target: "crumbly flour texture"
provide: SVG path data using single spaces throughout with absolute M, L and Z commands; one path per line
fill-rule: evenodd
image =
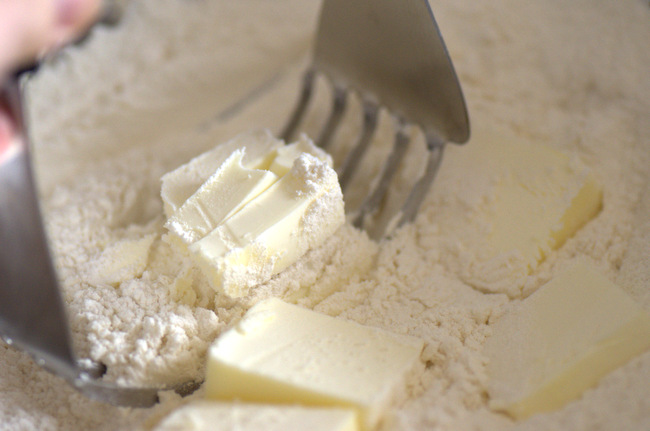
M 473 137 L 465 146 L 449 145 L 439 175 L 415 222 L 379 244 L 347 224 L 322 245 L 245 297 L 234 300 L 221 297 L 162 240 L 164 219 L 160 191 L 160 176 L 243 131 L 264 127 L 278 132 L 291 109 L 307 59 L 319 6 L 315 0 L 241 1 L 132 0 L 118 28 L 97 28 L 83 46 L 70 48 L 34 78 L 28 88 L 29 115 L 44 212 L 78 355 L 107 365 L 105 379 L 127 385 L 169 385 L 202 377 L 207 347 L 256 302 L 274 296 L 320 312 L 425 340 L 420 366 L 385 415 L 381 430 L 650 430 L 650 352 L 642 354 L 604 378 L 596 387 L 560 410 L 518 422 L 487 408 L 484 344 L 492 321 L 578 259 L 592 263 L 650 311 L 648 224 L 650 205 L 650 8 L 646 0 L 546 2 L 435 0 L 431 4 L 463 86 L 472 121 Z M 481 210 L 491 197 L 490 180 L 499 175 L 499 164 L 488 156 L 495 136 L 513 142 L 551 146 L 575 158 L 593 171 L 604 189 L 603 210 L 527 275 L 504 262 L 488 265 L 475 261 L 477 241 L 464 226 L 478 229 L 488 218 Z M 161 403 L 152 409 L 118 408 L 87 400 L 18 351 L 0 342 L 0 430 L 143 430 L 186 399 L 164 392 Z M 371 173 L 377 171 L 392 142 L 392 121 L 383 116 L 375 143 L 345 199 L 348 206 L 365 193 Z M 414 145 L 387 203 L 399 201 L 419 167 L 418 145 Z M 358 121 L 351 117 L 338 133 L 331 154 L 339 162 L 359 129 Z M 313 137 L 326 116 L 329 96 L 321 89 L 306 127 Z M 473 282 L 467 272 L 478 268 L 484 278 L 499 280 L 491 294 Z M 513 279 L 523 280 L 515 295 L 506 288 Z

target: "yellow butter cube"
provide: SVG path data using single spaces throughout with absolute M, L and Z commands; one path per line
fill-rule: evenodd
M 418 360 L 424 343 L 412 337 L 397 335 L 328 316 L 285 303 L 277 299 L 270 299 L 254 306 L 236 327 L 222 335 L 209 350 L 206 383 L 206 397 L 218 400 L 240 400 L 250 402 L 353 408 L 358 412 L 361 429 L 371 429 L 378 422 L 394 391 L 404 384 L 405 375 Z
M 593 268 L 584 264 L 580 264 L 550 281 L 526 299 L 515 309 L 498 320 L 493 327 L 493 334 L 486 343 L 485 350 L 488 360 L 490 407 L 504 411 L 516 418 L 525 418 L 535 413 L 553 410 L 578 397 L 587 389 L 594 386 L 602 377 L 650 347 L 650 316 L 621 289 L 602 276 Z

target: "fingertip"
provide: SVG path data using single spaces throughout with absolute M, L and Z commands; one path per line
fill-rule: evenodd
M 44 53 L 60 47 L 76 39 L 80 38 L 97 19 L 100 13 L 102 2 L 98 0 L 0 0 L 0 82 L 12 71 L 34 61 Z
M 64 44 L 82 35 L 97 19 L 101 8 L 101 4 L 100 0 L 56 0 L 56 18 L 57 26 L 60 31 L 59 37 Z

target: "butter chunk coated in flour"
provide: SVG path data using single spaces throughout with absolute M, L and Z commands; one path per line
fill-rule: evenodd
M 339 408 L 318 408 L 295 406 L 278 406 L 253 404 L 225 403 L 201 400 L 203 401 L 193 402 L 174 411 L 157 425 L 154 430 L 159 431 L 255 431 L 263 430 L 272 431 L 296 431 L 300 430 L 319 431 L 358 431 L 355 410 Z
M 488 360 L 490 407 L 504 411 L 516 418 L 525 418 L 536 413 L 553 410 L 578 397 L 587 389 L 594 386 L 605 375 L 650 347 L 650 316 L 620 288 L 602 276 L 593 268 L 584 264 L 579 264 L 550 281 L 525 300 L 515 309 L 498 320 L 493 328 L 493 334 L 486 343 L 485 350 Z
M 213 149 L 194 158 L 189 162 L 166 174 L 162 178 L 161 195 L 164 205 L 165 216 L 169 217 L 186 202 L 188 198 L 198 190 L 200 186 L 212 176 L 235 151 L 244 148 L 246 149 L 242 162 L 243 166 L 252 169 L 263 169 L 266 159 L 273 156 L 273 151 L 282 146 L 283 142 L 273 137 L 268 130 L 262 129 L 241 134 L 226 142 L 217 146 Z
M 390 401 L 393 394 L 404 382 L 406 375 L 418 360 L 423 347 L 423 341 L 407 336 L 399 335 L 324 315 L 286 303 L 274 298 L 260 303 L 250 309 L 237 326 L 223 334 L 209 350 L 206 383 L 206 398 L 220 400 L 237 400 L 262 403 L 349 407 L 357 409 L 362 429 L 370 429 L 379 422 L 382 411 Z
M 600 212 L 602 207 L 603 191 L 593 171 L 579 159 L 540 143 L 527 142 L 508 133 L 486 132 L 477 134 L 477 142 L 450 158 L 451 169 L 474 169 L 473 187 L 480 192 L 469 201 L 471 211 L 460 217 L 455 212 L 451 220 L 443 223 L 441 228 L 456 232 L 463 251 L 460 272 L 464 281 L 483 291 L 505 293 L 512 297 L 520 296 L 527 278 L 552 251 L 559 248 Z M 467 189 L 458 192 L 468 196 L 477 191 Z
M 531 266 L 544 259 L 551 250 L 559 247 L 581 227 L 598 213 L 602 204 L 602 190 L 590 170 L 579 161 L 549 147 L 522 143 L 501 154 L 502 162 L 507 168 L 507 174 L 497 182 L 495 193 L 495 208 L 493 218 L 493 227 L 489 238 L 496 249 L 505 252 L 516 248 L 523 256 L 527 264 Z
M 267 280 L 292 264 L 310 249 L 320 245 L 344 223 L 344 211 L 342 193 L 329 155 L 316 147 L 303 135 L 297 143 L 286 145 L 275 139 L 267 131 L 242 134 L 225 145 L 229 151 L 234 143 L 245 146 L 234 150 L 229 156 L 218 148 L 195 159 L 164 177 L 162 193 L 169 215 L 165 226 L 169 230 L 168 241 L 184 254 L 189 253 L 215 289 L 231 297 L 245 296 L 251 287 Z M 208 169 L 214 169 L 213 175 L 207 175 Z M 247 157 L 250 147 L 253 157 Z M 197 178 L 204 182 L 197 186 Z
M 251 200 L 267 189 L 278 180 L 278 176 L 269 171 L 257 169 L 249 169 L 242 166 L 243 150 L 239 149 L 235 151 L 199 189 L 167 220 L 165 227 L 185 242 L 190 244 L 203 237 L 216 228 L 218 224 L 238 211 Z

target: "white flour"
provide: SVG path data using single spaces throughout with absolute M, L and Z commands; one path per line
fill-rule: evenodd
M 433 1 L 433 8 L 460 77 L 469 107 L 475 135 L 467 146 L 449 148 L 434 187 L 415 222 L 380 246 L 347 225 L 323 245 L 237 303 L 219 298 L 187 272 L 160 237 L 164 231 L 159 178 L 167 171 L 242 131 L 265 126 L 278 131 L 289 110 L 298 87 L 296 64 L 307 51 L 318 8 L 317 1 L 292 0 L 269 2 L 261 0 L 219 1 L 145 0 L 132 3 L 119 30 L 97 30 L 85 47 L 72 49 L 52 67 L 42 71 L 30 87 L 30 110 L 45 212 L 70 317 L 77 352 L 107 365 L 107 379 L 131 384 L 176 383 L 201 376 L 206 347 L 253 303 L 273 295 L 325 313 L 420 338 L 426 342 L 422 369 L 400 401 L 386 416 L 383 430 L 526 429 L 606 430 L 650 428 L 650 352 L 633 359 L 565 409 L 517 423 L 487 410 L 485 360 L 481 350 L 491 322 L 512 302 L 503 294 L 485 294 L 462 282 L 456 270 L 467 256 L 458 251 L 464 235 L 457 216 L 475 212 L 489 189 L 472 181 L 471 153 L 486 140 L 483 131 L 503 130 L 519 140 L 550 145 L 579 158 L 594 170 L 605 190 L 603 211 L 526 278 L 524 296 L 577 259 L 587 259 L 629 290 L 634 297 L 650 310 L 648 287 L 640 287 L 648 263 L 638 239 L 649 208 L 638 203 L 650 176 L 650 79 L 650 9 L 644 0 L 516 2 Z M 161 405 L 149 410 L 120 409 L 88 401 L 58 379 L 39 369 L 24 355 L 0 343 L 0 429 L 42 430 L 133 429 L 148 423 L 180 401 L 168 394 Z M 255 103 L 237 107 L 232 104 L 266 82 L 272 89 Z M 389 127 L 384 124 L 375 152 L 386 154 Z M 137 248 L 129 265 L 120 264 L 121 251 Z M 376 169 L 377 161 L 369 161 L 361 169 Z M 351 125 L 338 141 L 355 133 Z

